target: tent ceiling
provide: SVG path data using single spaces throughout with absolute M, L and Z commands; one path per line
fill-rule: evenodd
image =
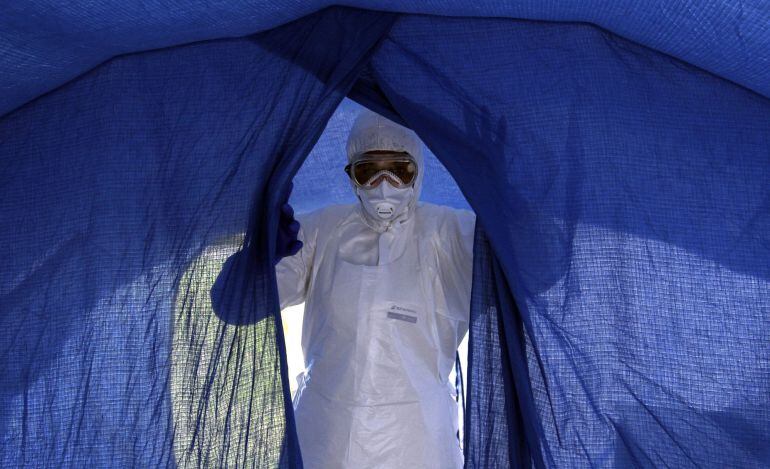
M 173 2 L 128 2 L 117 0 L 60 3 L 53 0 L 35 0 L 27 2 L 5 2 L 0 24 L 0 116 L 45 93 L 117 55 L 212 39 L 243 36 L 278 26 L 334 4 L 330 0 L 297 1 L 185 1 L 183 7 Z M 541 2 L 534 0 L 503 2 L 494 0 L 425 2 L 370 0 L 345 1 L 348 6 L 377 10 L 450 16 L 499 17 L 549 21 L 590 22 L 644 45 L 664 52 L 738 83 L 766 96 L 770 95 L 770 9 L 765 2 L 736 0 L 671 2 L 666 0 L 640 2 L 629 0 L 606 2 L 598 0 L 586 1 Z

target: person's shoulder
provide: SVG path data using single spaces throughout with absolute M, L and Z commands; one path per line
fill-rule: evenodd
M 316 209 L 312 211 L 300 213 L 297 217 L 307 218 L 316 217 L 323 217 L 339 215 L 346 214 L 350 212 L 354 207 L 355 209 L 355 204 L 332 204 L 334 205 L 329 205 Z
M 437 258 L 442 262 L 446 261 L 453 262 L 464 259 L 464 255 L 472 251 L 475 226 L 475 215 L 472 211 L 431 204 L 423 204 L 417 209 L 418 228 L 423 240 L 433 246 L 437 254 Z
M 341 217 L 345 216 L 349 213 L 355 208 L 355 204 L 334 204 L 325 206 L 308 213 L 308 215 L 314 214 L 315 216 L 322 217 Z
M 426 203 L 422 203 L 418 205 L 416 213 L 422 222 L 433 226 L 438 229 L 451 229 L 464 228 L 470 226 L 472 230 L 475 223 L 475 216 L 474 212 L 464 209 L 458 209 L 451 207 Z
M 319 227 L 322 225 L 335 225 L 348 216 L 355 208 L 355 204 L 346 204 L 344 205 L 331 205 L 320 208 L 313 211 L 299 214 L 296 217 L 299 222 L 301 227 L 304 225 L 306 229 L 312 227 Z

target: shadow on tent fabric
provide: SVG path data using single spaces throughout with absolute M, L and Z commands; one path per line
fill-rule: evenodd
M 768 99 L 671 58 L 588 25 L 402 16 L 372 60 L 372 69 L 381 90 L 406 123 L 415 130 L 447 167 L 476 213 L 502 269 L 524 325 L 528 376 L 514 375 L 514 380 L 529 382 L 539 419 L 544 462 L 559 467 L 622 466 L 630 453 L 642 465 L 685 467 L 762 467 L 770 463 L 765 452 L 757 451 L 770 436 L 770 403 L 757 397 L 770 394 L 767 365 L 770 361 L 770 170 L 768 162 L 770 107 Z M 520 320 L 509 310 L 501 312 L 504 325 Z
M 321 133 L 325 123 L 352 84 L 355 75 L 392 22 L 392 16 L 337 7 L 256 36 L 208 42 L 116 58 L 68 84 L 8 114 L 0 122 L 0 154 L 2 158 L 0 253 L 6 261 L 0 275 L 0 354 L 4 370 L 0 379 L 0 464 L 4 467 L 37 466 L 184 466 L 242 464 L 300 466 L 287 383 L 282 381 L 281 331 L 269 256 L 258 256 L 271 241 L 264 235 L 275 225 L 268 220 L 285 182 Z M 240 313 L 258 321 L 251 327 L 233 327 L 214 318 L 207 295 L 224 259 L 240 246 L 244 231 L 252 268 L 249 310 Z
M 545 467 L 540 446 L 540 440 L 542 433 L 532 399 L 524 345 L 526 335 L 521 318 L 501 269 L 482 227 L 477 223 L 474 244 L 473 288 L 471 296 L 468 359 L 468 397 L 465 412 L 464 452 L 466 468 L 508 467 L 513 468 Z

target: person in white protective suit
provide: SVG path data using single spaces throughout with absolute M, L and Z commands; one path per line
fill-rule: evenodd
M 457 406 L 448 377 L 454 365 L 456 350 L 468 329 L 475 216 L 471 212 L 418 203 L 424 169 L 420 142 L 413 132 L 367 110 L 356 119 L 347 144 L 349 164 L 346 169 L 360 204 L 330 207 L 299 217 L 301 249 L 296 255 L 282 259 L 276 268 L 282 309 L 306 301 L 302 337 L 305 366 L 294 401 L 296 422 L 303 462 L 306 468 L 462 468 L 463 460 L 457 437 Z

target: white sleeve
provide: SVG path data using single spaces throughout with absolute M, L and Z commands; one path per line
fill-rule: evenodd
M 316 245 L 317 231 L 317 217 L 311 215 L 305 216 L 298 216 L 297 220 L 300 224 L 298 239 L 303 242 L 303 247 L 296 255 L 283 258 L 276 266 L 276 273 L 281 309 L 304 302 L 306 298 Z
M 445 291 L 448 297 L 447 301 L 451 316 L 458 320 L 463 321 L 466 329 L 469 322 L 473 264 L 473 253 L 475 222 L 475 213 L 465 210 L 456 210 L 450 222 L 444 226 L 447 232 L 443 233 L 444 245 L 441 273 Z

